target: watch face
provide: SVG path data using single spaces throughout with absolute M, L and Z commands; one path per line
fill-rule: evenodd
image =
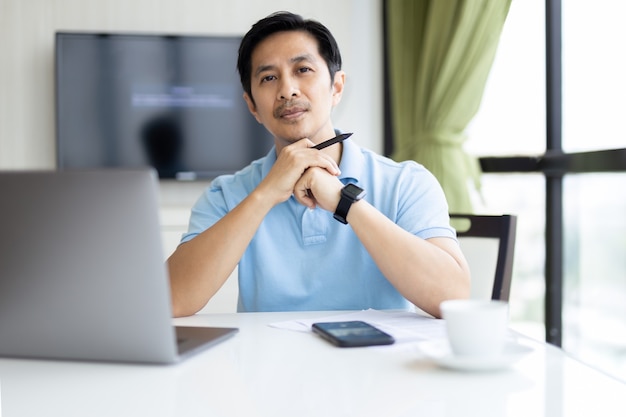
M 343 193 L 347 196 L 353 199 L 356 199 L 360 197 L 364 191 L 364 190 L 357 186 L 351 183 L 348 183 L 343 189 Z

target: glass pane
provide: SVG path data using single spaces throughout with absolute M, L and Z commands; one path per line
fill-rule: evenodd
M 467 130 L 469 137 L 466 143 L 466 150 L 472 154 L 486 156 L 521 154 L 542 154 L 545 150 L 545 44 L 544 29 L 545 0 L 525 0 L 512 2 L 503 30 L 496 55 L 484 93 L 480 109 Z
M 475 212 L 481 214 L 513 214 L 517 216 L 517 229 L 510 299 L 511 317 L 511 324 L 513 328 L 538 340 L 545 340 L 544 311 L 545 283 L 545 180 L 542 174 L 485 174 L 482 178 L 481 194 L 475 198 Z
M 562 1 L 563 18 L 562 22 L 563 34 L 562 44 L 563 52 L 563 149 L 568 152 L 626 147 L 626 137 L 624 133 L 622 119 L 626 112 L 626 56 L 624 52 L 626 4 L 623 0 L 597 0 L 592 3 L 581 0 Z
M 623 191 L 626 187 L 626 173 L 612 174 L 597 174 L 573 175 L 566 177 L 564 184 L 564 268 L 563 349 L 584 361 L 626 380 L 626 215 L 626 198 Z

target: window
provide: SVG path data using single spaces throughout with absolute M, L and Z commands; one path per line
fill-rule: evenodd
M 507 212 L 519 215 L 513 283 L 511 293 L 511 318 L 513 326 L 536 337 L 544 319 L 548 327 L 544 334 L 550 339 L 552 327 L 549 316 L 554 313 L 548 305 L 556 305 L 557 327 L 562 327 L 562 345 L 565 351 L 626 381 L 626 221 L 623 214 L 626 206 L 626 136 L 621 125 L 621 116 L 626 113 L 626 54 L 622 53 L 626 30 L 622 22 L 626 15 L 626 4 L 619 0 L 599 0 L 592 3 L 579 0 L 540 0 L 526 0 L 512 4 L 480 110 L 469 130 L 468 151 L 479 156 L 501 156 L 500 169 L 484 175 L 482 196 L 478 210 L 489 212 Z M 546 35 L 542 29 L 533 34 L 531 28 L 543 28 L 546 19 L 550 28 L 560 28 L 562 71 L 547 78 L 545 53 Z M 555 281 L 563 300 L 552 300 L 553 294 L 546 295 L 544 268 L 537 265 L 547 260 L 544 253 L 562 254 L 562 269 L 555 273 L 561 277 Z M 537 156 L 534 166 L 528 165 L 527 173 L 507 173 L 503 168 L 515 154 Z M 562 91 L 551 104 L 546 104 L 546 90 L 550 91 L 555 81 Z M 561 329 L 556 329 L 557 343 L 561 343 Z M 559 138 L 546 138 L 556 131 Z M 557 238 L 546 239 L 546 232 Z M 557 251 L 545 250 L 546 246 Z
M 626 3 L 622 0 L 598 0 L 591 3 L 581 0 L 568 0 L 563 2 L 563 146 L 566 152 L 575 152 L 626 147 L 626 136 L 623 125 L 623 118 L 626 113 L 626 56 L 623 43 L 626 38 L 626 26 L 624 22 L 626 15 Z
M 480 156 L 507 155 L 542 155 L 546 150 L 545 48 L 545 37 L 542 30 L 531 31 L 527 28 L 544 28 L 544 0 L 512 1 L 480 109 L 468 129 L 469 138 L 465 146 L 469 153 Z M 545 250 L 545 182 L 542 174 L 483 174 L 480 196 L 475 196 L 474 203 L 477 213 L 509 213 L 518 215 L 517 235 L 510 303 L 512 324 L 518 329 L 537 338 L 544 338 Z

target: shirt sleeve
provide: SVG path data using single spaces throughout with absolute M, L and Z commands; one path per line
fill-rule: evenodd
M 192 208 L 188 230 L 181 238 L 181 243 L 187 242 L 213 225 L 234 208 L 255 188 L 262 179 L 264 170 L 268 170 L 275 159 L 273 147 L 267 157 L 254 161 L 246 167 L 234 174 L 221 175 L 214 179 L 209 186 L 199 198 Z
M 450 226 L 449 209 L 443 189 L 433 174 L 421 165 L 414 162 L 405 162 L 398 183 L 398 202 L 396 223 L 406 230 L 423 239 L 438 237 L 444 237 L 456 239 L 456 231 Z
M 198 199 L 192 208 L 189 222 L 188 231 L 184 233 L 181 239 L 181 243 L 187 242 L 215 224 L 218 221 L 228 212 L 228 207 L 224 193 L 222 188 L 220 179 L 217 177 Z

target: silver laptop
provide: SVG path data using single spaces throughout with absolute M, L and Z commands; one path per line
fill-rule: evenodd
M 158 209 L 158 179 L 153 171 L 100 170 L 96 171 L 68 171 L 8 172 L 0 173 L 0 356 L 17 357 L 125 362 L 172 363 L 224 340 L 238 331 L 234 328 L 173 327 L 172 322 L 169 287 L 161 239 Z

